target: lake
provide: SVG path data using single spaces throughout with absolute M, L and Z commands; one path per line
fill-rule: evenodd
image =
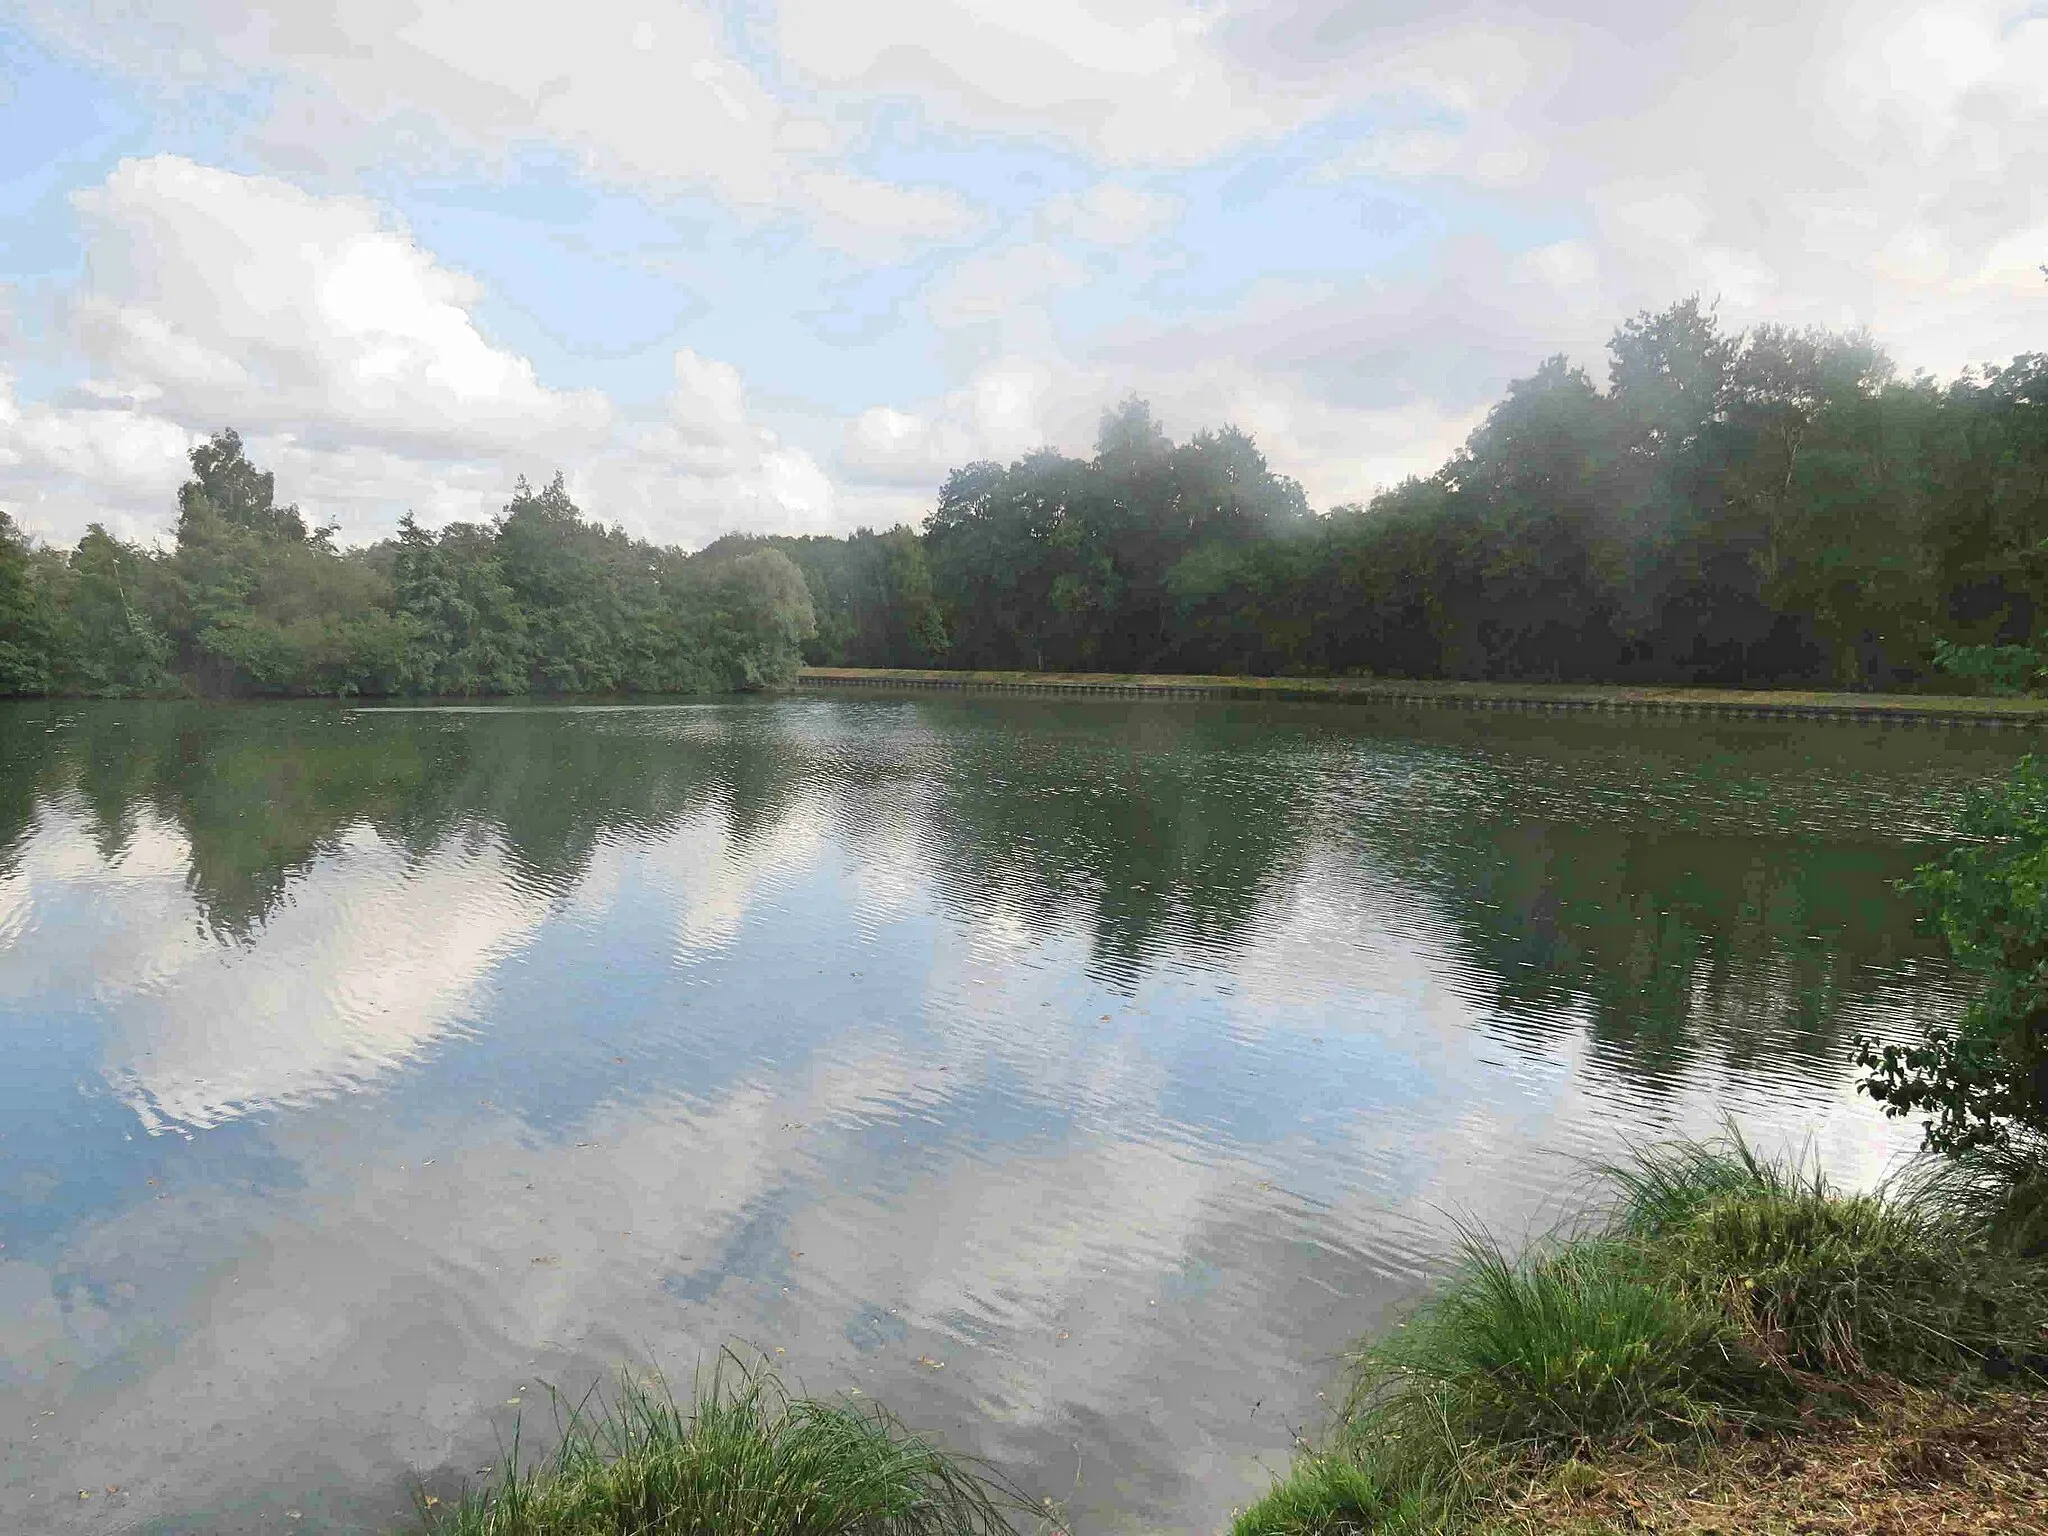
M 627 1362 L 685 1379 L 729 1340 L 750 1343 L 806 1390 L 865 1392 L 1067 1506 L 1078 1531 L 1216 1530 L 1286 1462 L 1293 1433 L 1319 1423 L 1343 1347 L 1442 1272 L 1462 1222 L 1520 1239 L 1571 1212 L 1593 1158 L 1733 1117 L 1768 1146 L 1809 1141 L 1844 1178 L 1871 1180 L 1918 1139 L 1854 1094 L 1849 1040 L 1955 1006 L 1958 983 L 1892 883 L 1938 847 L 1968 785 L 2005 770 L 2033 738 L 2007 731 L 923 693 L 617 706 L 0 705 L 0 1526 L 46 1531 L 386 1531 L 405 1522 L 415 1475 L 444 1498 L 522 1433 L 545 1439 L 548 1382 L 575 1393 Z

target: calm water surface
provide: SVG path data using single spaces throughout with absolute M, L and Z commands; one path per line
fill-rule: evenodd
M 1522 1234 L 1568 1210 L 1586 1158 L 1734 1114 L 1769 1143 L 1810 1136 L 1844 1174 L 1870 1178 L 1912 1140 L 1851 1093 L 1846 1040 L 1954 1001 L 1954 981 L 1891 887 L 1950 826 L 1962 787 L 2010 765 L 2017 735 L 1823 725 L 1640 723 L 1372 709 L 923 696 L 586 709 L 0 705 L 0 1529 L 100 1531 L 390 1530 L 417 1475 L 444 1496 L 547 1410 L 543 1382 L 579 1389 L 624 1360 L 656 1361 L 682 1377 L 727 1339 L 751 1341 L 809 1390 L 870 1392 L 1069 1506 L 1078 1530 L 1214 1530 L 1286 1460 L 1291 1431 L 1317 1423 L 1337 1350 L 1439 1272 L 1459 1217 Z

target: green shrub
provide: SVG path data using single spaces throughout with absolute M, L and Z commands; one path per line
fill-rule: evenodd
M 521 1470 L 513 1456 L 496 1488 L 468 1497 L 443 1515 L 428 1511 L 427 1528 L 442 1536 L 841 1536 L 1011 1536 L 1007 1515 L 1028 1507 L 983 1470 L 912 1433 L 878 1407 L 791 1398 L 771 1372 L 727 1355 L 685 1409 L 662 1388 L 623 1377 L 616 1398 L 570 1414 L 557 1452 L 540 1466 Z
M 1916 1045 L 1858 1037 L 1858 1061 L 1867 1071 L 1861 1087 L 1895 1116 L 1925 1112 L 1924 1138 L 1930 1150 L 1953 1152 L 2048 1137 L 2048 765 L 2028 756 L 2005 779 L 1971 793 L 1958 823 L 1959 842 L 1943 860 L 1919 867 L 1905 886 L 1917 894 L 1959 966 L 1975 974 L 1980 984 L 1974 999 L 1957 1020 L 1929 1025 Z

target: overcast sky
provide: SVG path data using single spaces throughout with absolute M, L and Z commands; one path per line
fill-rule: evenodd
M 58 541 L 97 519 L 133 537 L 167 530 L 190 445 L 234 424 L 288 496 L 356 541 L 385 534 L 408 507 L 430 523 L 494 513 L 516 476 L 564 472 L 587 512 L 687 546 L 729 530 L 830 531 L 920 518 L 949 466 L 1089 443 L 1102 406 L 1135 389 L 1177 434 L 1235 421 L 1324 509 L 1438 464 L 1509 381 L 1560 349 L 1593 366 L 1619 318 L 1697 291 L 1736 326 L 1764 319 L 1869 327 L 1904 368 L 1940 372 L 2048 345 L 2048 0 L 1901 4 L 1591 1 L 1536 7 L 1401 0 L 576 0 L 290 0 L 5 0 L 0 5 L 0 508 Z

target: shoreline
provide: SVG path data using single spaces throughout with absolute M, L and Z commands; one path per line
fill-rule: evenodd
M 1873 694 L 1594 684 L 1489 683 L 1442 680 L 1015 672 L 805 667 L 796 678 L 796 690 L 866 688 L 882 691 L 940 690 L 1134 698 L 1190 698 L 1572 712 L 1673 715 L 1724 718 L 1816 719 L 1922 725 L 2048 728 L 2048 698 Z

